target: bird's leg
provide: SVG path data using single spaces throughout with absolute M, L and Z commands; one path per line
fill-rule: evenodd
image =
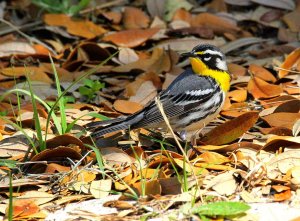
M 187 133 L 184 129 L 183 131 L 180 131 L 178 135 L 179 135 L 180 138 L 184 141 L 186 141 L 187 137 Z
M 201 131 L 205 128 L 206 124 L 204 123 L 203 122 L 203 127 L 199 129 L 192 134 L 191 139 L 191 144 L 192 148 L 196 153 L 197 155 L 201 153 L 193 146 L 195 146 L 197 145 L 197 135 L 201 133 Z
M 194 147 L 194 143 L 196 140 L 194 134 L 191 138 L 191 140 L 189 143 L 187 140 L 187 131 L 185 130 L 181 131 L 179 134 L 180 138 L 184 141 L 186 145 L 190 147 L 190 148 L 196 152 L 196 154 L 200 154 L 200 152 L 195 148 Z

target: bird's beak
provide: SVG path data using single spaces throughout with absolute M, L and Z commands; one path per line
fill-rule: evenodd
M 190 52 L 182 53 L 181 56 L 181 58 L 193 57 L 197 57 L 197 55 L 192 51 Z

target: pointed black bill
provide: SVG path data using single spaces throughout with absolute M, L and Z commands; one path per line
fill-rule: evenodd
M 182 53 L 181 56 L 181 58 L 194 57 L 198 56 L 193 52 L 192 51 L 190 52 Z

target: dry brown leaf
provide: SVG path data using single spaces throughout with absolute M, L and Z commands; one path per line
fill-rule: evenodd
M 108 196 L 111 190 L 112 184 L 112 180 L 110 179 L 106 179 L 104 180 L 100 180 L 92 181 L 90 187 L 90 191 L 93 196 L 97 199 L 100 199 L 105 197 Z
M 45 73 L 46 69 L 44 67 L 40 66 L 41 67 L 20 67 L 4 68 L 0 70 L 0 72 L 4 75 L 16 78 L 18 77 L 25 76 L 27 75 L 30 79 L 32 81 L 37 81 L 49 83 L 53 83 L 53 80 Z
M 204 181 L 206 184 L 206 188 L 211 188 L 221 195 L 225 195 L 228 196 L 234 193 L 236 193 L 235 192 L 237 188 L 237 184 L 235 179 L 233 175 L 234 171 L 228 171 L 218 175 L 212 179 L 208 181 Z
M 209 28 L 211 28 L 215 33 L 220 34 L 228 33 L 237 34 L 240 30 L 240 28 L 234 24 L 233 24 L 226 20 L 218 16 L 208 13 L 204 12 L 206 13 L 201 13 L 196 16 L 192 19 L 191 25 L 194 26 L 201 26 Z
M 205 152 L 201 154 L 191 161 L 192 162 L 205 162 L 209 164 L 221 164 L 231 161 L 228 158 L 222 155 L 215 152 L 208 151 L 210 152 Z
M 73 147 L 66 147 L 61 146 L 51 149 L 47 149 L 38 153 L 39 154 L 37 154 L 30 158 L 32 162 L 37 161 L 59 161 L 62 163 L 66 158 L 70 158 L 74 161 L 76 160 L 80 160 L 83 156 L 78 152 L 79 148 Z M 35 163 L 37 164 L 32 164 L 32 165 L 29 170 L 33 173 L 41 173 L 45 171 L 46 169 L 46 165 L 41 163 Z M 81 162 L 85 164 L 85 159 Z
M 229 63 L 228 66 L 229 73 L 230 73 L 234 76 L 236 77 L 241 76 L 242 76 L 246 75 L 247 71 L 248 70 L 244 67 L 240 65 L 232 63 Z
M 206 134 L 204 136 L 201 140 L 203 142 L 207 144 L 214 145 L 220 145 L 229 143 L 235 140 L 245 133 L 246 132 L 254 125 L 258 118 L 258 113 L 256 112 L 248 112 L 232 120 L 228 121 L 221 125 L 216 127 Z
M 0 57 L 11 56 L 11 55 L 22 54 L 28 55 L 29 54 L 34 54 L 36 53 L 36 49 L 30 44 L 26 42 L 15 41 L 11 41 L 9 42 L 5 42 L 1 44 L 0 45 Z
M 39 206 L 40 205 L 44 204 L 53 200 L 54 198 L 55 200 L 55 195 L 46 192 L 38 191 L 30 190 L 32 191 L 27 191 L 23 194 L 20 196 L 16 198 L 19 199 L 28 199 L 33 200 L 35 204 Z
M 137 80 L 143 79 L 142 80 L 142 81 L 149 80 L 153 81 L 154 84 L 158 86 L 161 84 L 158 76 L 157 75 L 163 72 L 168 72 L 171 68 L 171 61 L 168 53 L 164 50 L 160 48 L 155 48 L 152 53 L 150 58 L 140 58 L 138 61 L 124 65 L 119 66 L 114 68 L 113 71 L 120 72 L 128 72 L 132 70 L 137 69 L 147 71 L 136 79 Z
M 283 87 L 284 91 L 290 95 L 299 95 L 300 92 L 299 87 L 296 83 L 295 81 L 295 83 L 289 82 L 285 82 L 287 83 L 283 83 Z
M 70 134 L 62 134 L 64 135 L 60 135 L 56 136 L 53 138 L 46 141 L 46 145 L 48 149 L 57 148 L 55 147 L 61 146 L 65 146 L 72 145 L 79 146 L 81 150 L 84 150 L 85 148 L 83 142 L 74 136 Z
M 283 18 L 282 18 L 284 22 L 288 25 L 289 29 L 293 32 L 299 32 L 300 28 L 299 20 L 300 14 L 300 12 L 298 11 L 294 11 L 284 15 Z
M 271 22 L 277 20 L 283 16 L 284 15 L 283 11 L 275 9 L 270 9 L 270 10 L 263 14 L 260 18 L 261 21 L 266 22 Z
M 272 199 L 276 202 L 279 202 L 287 200 L 289 200 L 292 196 L 291 190 L 289 190 L 276 194 L 274 194 L 274 199 Z
M 260 149 L 262 149 L 266 151 L 271 151 L 275 152 L 276 151 L 280 148 L 282 147 L 295 148 L 300 148 L 300 141 L 298 137 L 286 136 L 273 136 L 268 139 L 266 144 Z
M 126 163 L 130 165 L 135 161 L 135 159 L 131 157 L 125 152 L 122 150 L 118 148 L 113 147 L 110 147 L 106 148 L 102 148 L 101 151 L 102 154 L 104 159 L 111 165 L 120 165 Z
M 273 83 L 276 82 L 276 78 L 273 75 L 273 74 L 263 67 L 255 64 L 250 64 L 249 66 L 249 70 L 253 75 L 254 76 L 260 78 L 265 81 L 268 81 Z
M 62 26 L 66 28 L 67 28 L 68 33 L 78 36 L 86 38 L 93 38 L 97 36 L 101 35 L 107 32 L 106 30 L 99 25 L 97 25 L 90 21 L 77 20 L 73 19 L 67 15 L 63 14 L 45 14 L 43 19 L 44 21 L 47 25 L 56 26 Z
M 30 179 L 24 179 L 20 178 L 22 179 L 12 180 L 12 185 L 15 187 L 29 186 L 33 186 L 40 185 L 48 183 L 49 182 L 44 180 Z M 9 179 L 5 180 L 5 179 L 0 182 L 0 188 L 9 188 L 10 186 Z
M 295 8 L 295 2 L 292 0 L 276 1 L 278 0 L 251 0 L 251 1 L 256 3 L 259 4 L 267 6 L 281 9 L 290 10 L 294 10 Z
M 228 94 L 228 95 L 231 99 L 232 100 L 238 102 L 242 102 L 246 101 L 247 97 L 247 91 L 243 89 L 237 89 L 239 90 L 230 91 Z
M 114 108 L 118 111 L 125 114 L 132 114 L 137 112 L 143 108 L 143 105 L 140 104 L 132 101 L 122 100 L 116 100 L 114 103 Z
M 285 61 L 281 64 L 280 68 L 286 69 L 284 70 L 279 70 L 278 74 L 279 78 L 282 78 L 288 74 L 290 72 L 287 70 L 291 70 L 293 66 L 294 66 L 300 63 L 300 48 L 298 48 L 292 52 L 286 57 Z
M 13 136 L 4 139 L 0 141 L 0 156 L 7 158 L 12 157 L 20 156 L 21 155 L 25 155 L 28 150 L 29 150 L 30 146 L 28 143 L 27 138 L 23 136 Z
M 172 19 L 173 21 L 178 20 L 184 21 L 188 23 L 189 24 L 191 23 L 192 17 L 191 13 L 184 9 L 184 8 L 180 8 L 176 10 Z
M 121 12 L 117 11 L 110 11 L 106 12 L 103 12 L 102 15 L 109 20 L 114 24 L 119 24 L 121 22 L 122 16 Z
M 279 105 L 274 111 L 274 113 L 282 112 L 297 113 L 300 111 L 300 100 L 291 100 L 286 102 L 285 102 Z
M 36 44 L 34 45 L 33 46 L 37 54 L 40 54 L 48 56 L 48 55 L 52 53 L 44 46 L 39 44 Z
M 15 220 L 17 217 L 21 217 L 30 216 L 34 214 L 39 212 L 40 210 L 40 209 L 36 204 L 33 199 L 19 199 L 13 201 L 13 216 Z M 8 210 L 7 211 L 8 213 Z
M 216 12 L 227 12 L 227 6 L 225 2 L 223 1 L 225 0 L 214 0 L 212 1 L 208 4 L 206 6 L 208 9 Z
M 153 29 L 144 29 L 146 30 L 140 29 L 136 29 L 121 31 L 106 35 L 102 40 L 105 41 L 109 41 L 119 46 L 132 48 L 143 44 L 155 34 L 160 30 L 156 28 L 151 28 Z
M 292 130 L 294 124 L 299 118 L 300 120 L 300 113 L 291 113 L 282 112 L 278 113 L 275 113 L 268 115 L 262 118 L 271 126 L 274 127 L 285 127 Z
M 290 187 L 279 185 L 273 185 L 270 187 L 278 193 L 288 190 L 290 190 Z
M 263 80 L 257 77 L 253 77 L 248 84 L 247 91 L 252 94 L 254 98 L 258 99 L 263 98 L 270 98 L 275 97 L 280 95 L 283 91 L 282 87 L 278 85 L 270 84 Z
M 266 100 L 262 100 L 260 101 L 262 105 L 266 108 L 269 108 L 274 106 L 274 104 L 276 105 L 292 100 L 297 100 L 296 98 L 290 95 L 282 95 L 282 96 Z
M 159 179 L 159 182 L 161 186 L 162 190 L 162 194 L 165 195 L 171 195 L 180 194 L 182 191 L 182 187 L 180 182 L 179 182 L 177 177 L 171 177 L 169 178 Z
M 227 93 L 224 104 L 222 108 L 222 111 L 230 110 L 231 106 L 232 106 L 231 101 L 228 95 Z
M 70 165 L 69 167 L 67 166 L 63 166 L 59 164 L 55 163 L 51 163 L 49 164 L 48 164 L 46 169 L 45 172 L 45 173 L 50 174 L 56 173 L 59 172 L 66 172 L 71 170 L 71 169 Z
M 292 135 L 292 130 L 289 129 L 284 127 L 274 127 L 270 128 L 259 128 L 259 129 L 262 133 L 266 135 L 268 134 L 272 134 L 280 136 L 292 136 L 293 134 Z
M 150 20 L 148 16 L 141 10 L 135 7 L 125 7 L 124 13 L 123 16 L 123 22 L 126 29 L 133 29 L 146 28 L 149 26 Z
M 144 181 L 138 182 L 133 184 L 132 187 L 139 196 L 143 195 L 143 194 L 147 196 L 156 195 L 160 195 L 162 190 L 160 184 L 158 180 L 152 180 L 148 181 Z
M 131 96 L 129 100 L 140 104 L 142 105 L 146 105 L 148 103 L 152 100 L 154 99 L 154 98 L 157 94 L 157 88 L 153 85 L 152 81 L 146 81 L 142 83 L 136 92 L 136 94 L 132 96 Z
M 192 166 L 185 160 L 178 159 L 174 159 L 174 160 L 177 165 L 178 166 L 182 169 L 189 173 L 194 173 L 196 175 L 204 175 L 209 173 L 205 168 L 201 167 Z
M 128 48 L 121 48 L 119 53 L 118 56 L 119 61 L 123 63 L 123 64 L 127 64 L 135 62 L 139 60 L 139 56 L 138 55 L 135 51 L 135 50 Z

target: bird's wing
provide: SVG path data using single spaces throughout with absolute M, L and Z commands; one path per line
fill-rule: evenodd
M 217 89 L 216 85 L 210 78 L 196 75 L 189 70 L 187 70 L 169 86 L 166 90 L 162 92 L 158 95 L 159 99 L 162 104 L 165 113 L 168 118 L 175 117 L 191 110 L 200 106 L 204 102 L 210 99 L 215 93 Z M 153 124 L 162 122 L 163 118 L 154 100 L 149 105 L 144 108 L 139 114 L 139 121 L 132 125 L 134 129 L 135 128 L 146 126 Z M 186 77 L 189 78 L 188 82 Z M 184 75 L 190 75 L 185 77 Z

